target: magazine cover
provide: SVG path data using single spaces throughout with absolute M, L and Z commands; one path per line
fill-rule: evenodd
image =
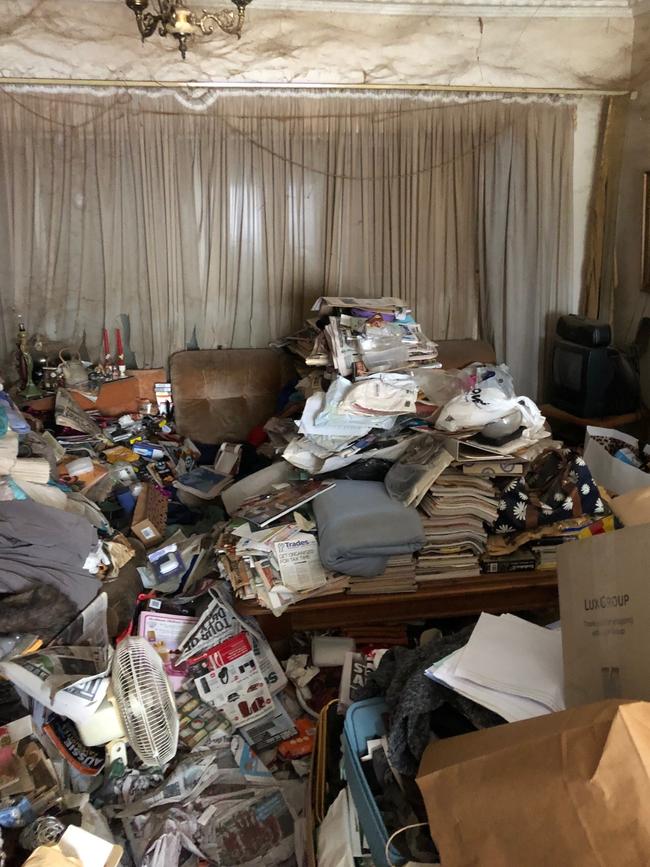
M 323 481 L 311 480 L 302 482 L 295 482 L 263 495 L 257 496 L 244 501 L 235 515 L 261 527 L 265 527 L 308 502 L 336 485 L 333 481 Z

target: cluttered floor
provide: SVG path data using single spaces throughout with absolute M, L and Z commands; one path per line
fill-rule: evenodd
M 627 673 L 622 646 L 627 640 L 643 653 L 632 624 L 650 614 L 619 581 L 641 575 L 650 547 L 645 527 L 646 452 L 633 437 L 615 431 L 589 430 L 585 449 L 569 449 L 555 439 L 534 400 L 517 394 L 508 367 L 479 361 L 458 369 L 442 368 L 437 350 L 400 299 L 320 298 L 303 330 L 276 343 L 292 370 L 276 397 L 276 412 L 241 442 L 202 443 L 176 422 L 173 384 L 159 380 L 137 393 L 123 385 L 139 377 L 125 366 L 120 336 L 113 362 L 106 331 L 99 363 L 80 357 L 53 366 L 34 352 L 21 325 L 17 355 L 18 384 L 0 391 L 0 822 L 3 864 L 53 867 L 118 865 L 254 867 L 366 867 L 403 864 L 481 865 L 650 864 L 650 824 L 642 793 L 650 793 L 642 749 L 650 716 L 643 703 L 642 672 Z M 488 575 L 559 570 L 561 611 L 486 612 L 443 621 L 427 608 L 402 623 L 372 622 L 371 599 L 419 593 L 436 582 L 483 581 Z M 267 636 L 247 606 L 281 619 L 306 600 L 330 597 L 341 607 L 359 595 L 368 599 L 368 622 L 342 629 L 334 615 L 328 629 Z M 100 410 L 102 393 L 121 385 L 124 405 L 110 415 Z

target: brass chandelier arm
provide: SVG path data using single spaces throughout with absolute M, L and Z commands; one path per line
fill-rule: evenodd
M 161 20 L 159 16 L 153 14 L 148 12 L 143 13 L 137 10 L 134 10 L 138 29 L 143 41 L 154 33 L 158 24 Z
M 126 4 L 134 13 L 139 32 L 143 41 L 154 33 L 158 25 L 162 20 L 161 15 L 145 11 L 148 4 L 140 1 L 142 0 L 126 0 Z
M 202 10 L 202 16 L 194 21 L 199 27 L 204 35 L 210 35 L 214 33 L 215 25 L 225 33 L 231 35 L 235 35 L 240 39 L 243 28 L 245 19 L 245 10 L 243 6 L 238 6 L 236 12 L 232 10 L 217 10 L 213 12 L 206 10 Z

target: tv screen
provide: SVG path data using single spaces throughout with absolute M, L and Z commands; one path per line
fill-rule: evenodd
M 612 366 L 608 348 L 602 347 L 591 348 L 559 339 L 555 339 L 553 361 L 553 403 L 560 408 L 574 415 L 582 417 L 599 417 L 605 414 L 607 403 L 607 392 L 612 379 Z
M 585 348 L 580 346 L 574 346 L 556 345 L 553 360 L 553 377 L 554 385 L 578 393 L 582 391 L 584 386 L 583 379 Z
M 557 338 L 554 342 L 552 362 L 552 391 L 551 402 L 557 407 L 577 417 L 601 419 L 607 416 L 633 411 L 638 407 L 639 399 L 638 375 L 621 352 L 613 347 L 589 347 Z

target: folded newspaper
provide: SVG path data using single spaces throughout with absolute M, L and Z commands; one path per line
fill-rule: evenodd
M 200 698 L 221 711 L 235 728 L 258 719 L 273 711 L 271 694 L 262 674 L 247 633 L 242 632 L 227 639 L 206 653 L 190 670 Z
M 276 694 L 287 685 L 287 677 L 264 635 L 253 619 L 240 617 L 214 587 L 209 592 L 212 600 L 197 623 L 179 644 L 178 664 L 184 663 L 191 659 L 204 655 L 224 641 L 242 632 L 246 632 L 251 642 L 254 654 L 266 684 L 272 694 Z
M 92 716 L 104 698 L 108 688 L 112 651 L 111 647 L 53 646 L 24 657 L 18 657 L 0 662 L 0 673 L 17 687 L 56 713 L 69 718 L 78 723 L 84 722 Z
M 104 434 L 99 426 L 78 404 L 67 389 L 63 388 L 58 388 L 55 404 L 55 416 L 57 425 L 73 429 L 110 442 Z

